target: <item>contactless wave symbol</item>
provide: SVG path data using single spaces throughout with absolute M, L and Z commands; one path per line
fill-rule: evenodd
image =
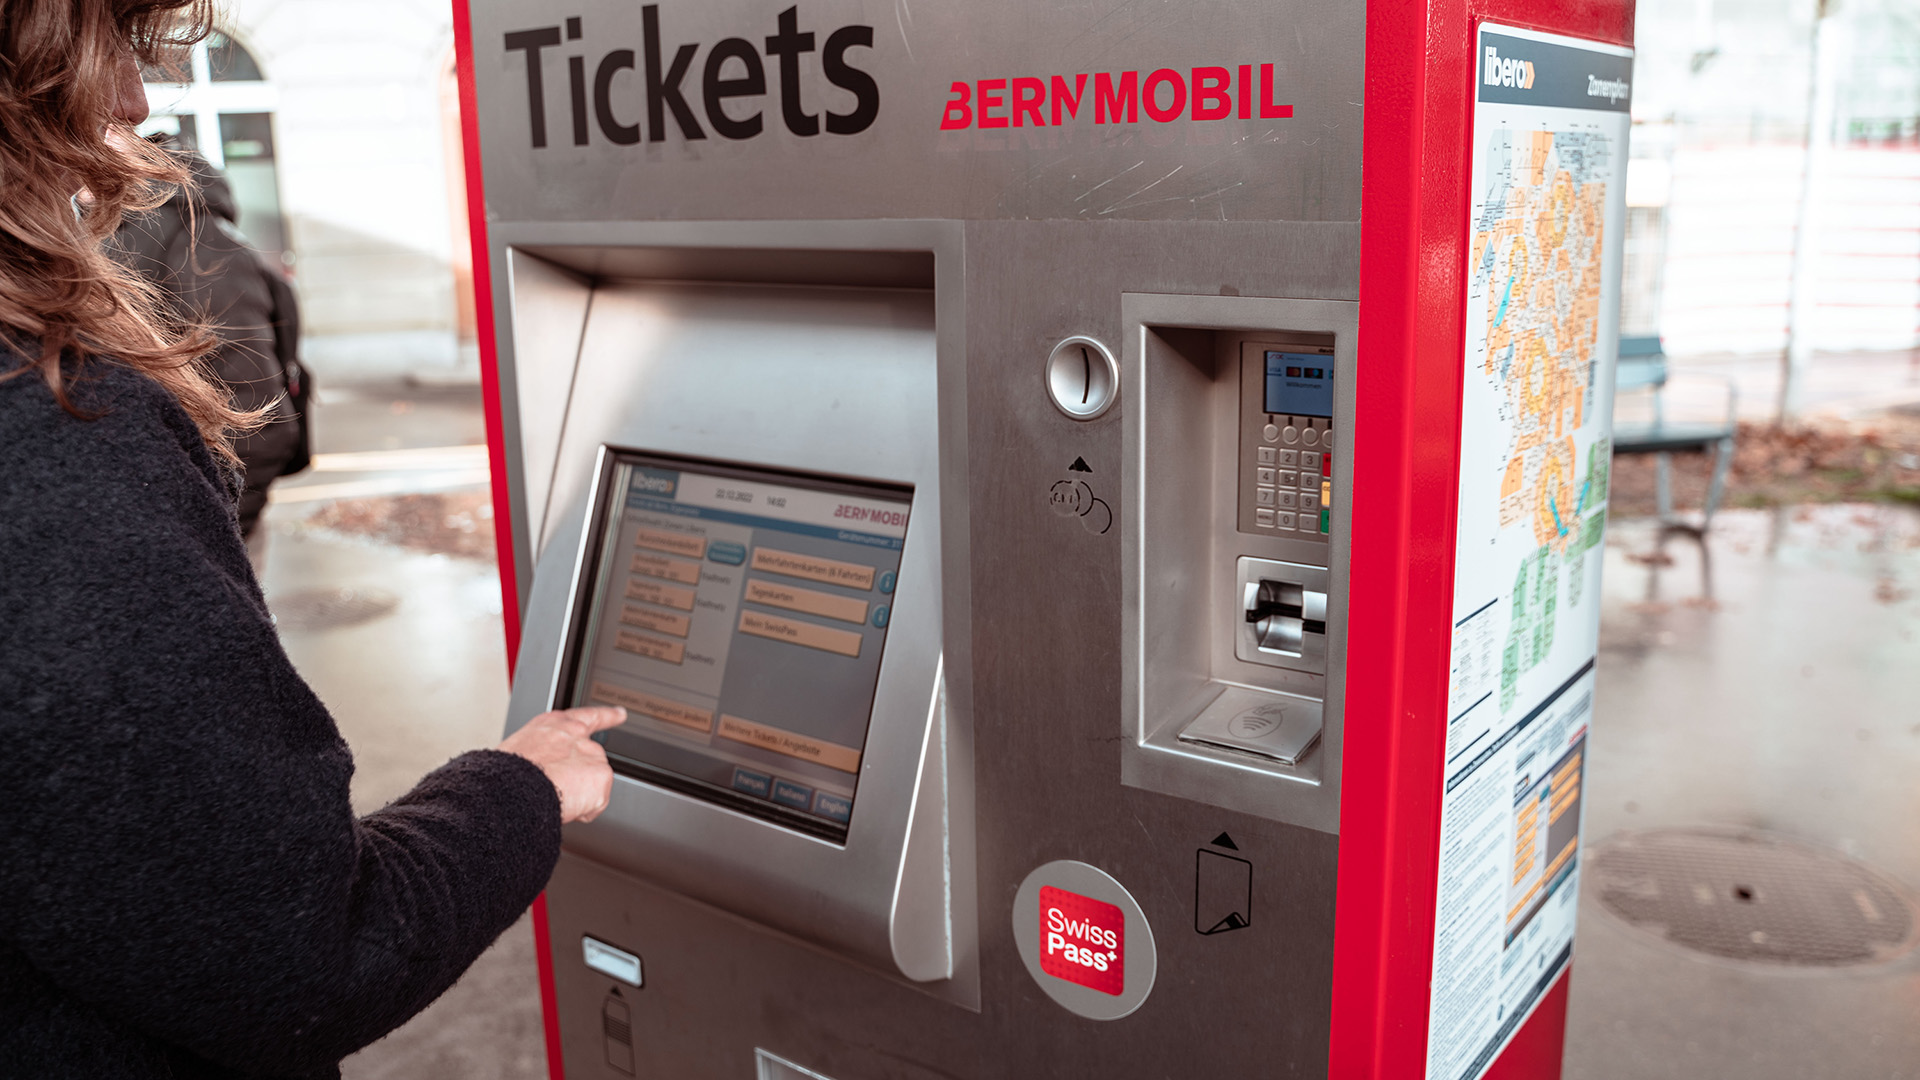
M 1096 496 L 1090 483 L 1081 476 L 1092 476 L 1093 471 L 1083 457 L 1077 457 L 1066 471 L 1075 475 L 1055 482 L 1048 491 L 1048 502 L 1054 513 L 1064 517 L 1077 517 L 1087 532 L 1102 536 L 1110 530 L 1114 522 L 1114 517 L 1110 504 Z

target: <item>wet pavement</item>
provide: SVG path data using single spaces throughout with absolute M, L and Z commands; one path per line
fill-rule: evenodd
M 1677 826 L 1731 826 L 1793 837 L 1865 862 L 1901 885 L 1910 901 L 1920 881 L 1920 511 L 1890 505 L 1723 511 L 1704 550 L 1684 536 L 1659 544 L 1651 521 L 1618 522 L 1608 538 L 1596 722 L 1590 744 L 1585 834 L 1589 852 L 1626 833 Z M 396 601 L 389 612 L 329 629 L 307 620 L 283 630 L 290 654 L 333 711 L 356 753 L 355 807 L 371 810 L 459 751 L 497 742 L 507 691 L 494 567 L 480 559 L 419 552 L 313 523 L 339 497 L 375 498 L 405 489 L 466 493 L 482 491 L 471 445 L 481 437 L 475 392 L 377 387 L 340 392 L 338 419 L 323 417 L 331 465 L 288 485 L 272 509 L 265 582 L 270 601 L 290 608 L 300 596 L 333 590 Z M 1568 1080 L 1666 1080 L 1673 1077 L 1920 1079 L 1920 950 L 1878 964 L 1826 969 L 1788 969 L 1698 956 L 1627 925 L 1600 906 L 1590 879 L 1584 884 L 1565 1061 Z M 524 919 L 448 995 L 408 1026 L 345 1063 L 345 1080 L 502 1080 L 545 1075 L 532 936 Z
M 1659 558 L 1651 522 L 1621 522 L 1609 535 L 1585 831 L 1592 847 L 1626 831 L 1709 825 L 1757 829 L 1813 843 L 1864 862 L 1904 885 L 1910 904 L 1920 880 L 1920 581 L 1920 513 L 1903 507 L 1844 505 L 1723 512 L 1708 543 L 1711 572 L 1703 572 L 1700 548 L 1685 538 L 1670 539 Z M 1569 1080 L 1663 1080 L 1684 1077 L 1884 1079 L 1920 1077 L 1920 952 L 1879 964 L 1820 969 L 1738 963 L 1689 952 L 1632 928 L 1601 907 L 1590 876 L 1584 883 L 1573 973 L 1565 1074 Z

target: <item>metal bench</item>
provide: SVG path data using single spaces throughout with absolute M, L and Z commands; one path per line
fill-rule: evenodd
M 1727 412 L 1723 422 L 1675 422 L 1667 420 L 1664 394 L 1669 378 L 1668 363 L 1659 337 L 1624 337 L 1620 340 L 1616 370 L 1616 406 L 1620 392 L 1646 389 L 1652 393 L 1652 417 L 1651 422 L 1615 423 L 1613 431 L 1614 454 L 1655 454 L 1657 510 L 1663 527 L 1704 535 L 1723 496 L 1726 478 L 1733 458 L 1737 428 L 1737 390 L 1731 379 L 1727 380 Z M 1713 455 L 1712 475 L 1698 527 L 1681 519 L 1673 509 L 1670 482 L 1671 453 L 1709 450 Z

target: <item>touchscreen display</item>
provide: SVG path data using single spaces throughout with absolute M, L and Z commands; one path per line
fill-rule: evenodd
M 1333 414 L 1333 356 L 1269 350 L 1265 354 L 1265 413 L 1308 417 L 1332 418 Z
M 617 771 L 843 842 L 850 821 L 901 560 L 912 492 L 907 490 L 618 451 L 609 455 L 571 639 L 567 703 L 624 705 L 630 720 L 600 737 Z

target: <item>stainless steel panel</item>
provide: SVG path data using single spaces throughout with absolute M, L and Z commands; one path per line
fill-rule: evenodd
M 1333 835 L 1186 795 L 1119 783 L 1129 743 L 1114 731 L 1122 715 L 1122 525 L 1101 534 L 1051 512 L 1046 495 L 1055 482 L 1073 475 L 1124 516 L 1132 496 L 1121 486 L 1123 418 L 1139 386 L 1124 368 L 1118 408 L 1091 422 L 1069 420 L 1048 399 L 1043 370 L 1049 349 L 1074 333 L 1126 347 L 1133 293 L 1190 294 L 1194 291 L 1352 299 L 1357 281 L 1357 230 L 1350 226 L 1138 223 L 764 223 L 503 224 L 493 239 L 543 251 L 600 244 L 744 250 L 777 247 L 935 250 L 938 425 L 947 786 L 956 978 L 916 993 L 860 952 L 746 917 L 702 888 L 615 872 L 571 845 L 548 893 L 553 942 L 565 945 L 590 932 L 644 958 L 648 987 L 629 996 L 638 1075 L 731 1078 L 752 1075 L 757 1047 L 839 1080 L 1032 1075 L 1325 1075 L 1337 842 Z M 1007 926 L 1016 887 L 1033 867 L 1066 857 L 1099 866 L 1134 893 L 1156 933 L 1161 986 L 1135 1015 L 1093 1025 L 1060 1011 L 1024 973 Z M 1229 831 L 1256 878 L 1251 926 L 1211 937 L 1184 929 L 1195 924 L 1195 848 Z M 556 953 L 561 1037 L 570 1075 L 606 1077 L 600 1012 L 610 980 Z M 840 884 L 786 893 L 781 900 L 809 919 L 839 899 Z M 523 657 L 557 647 L 555 620 L 529 612 Z M 918 840 L 934 819 L 914 814 L 905 861 L 939 850 Z M 701 875 L 708 858 L 687 849 L 675 874 Z M 936 727 L 917 773 L 935 772 Z M 949 991 L 979 973 L 972 1001 Z M 1188 433 L 1215 428 L 1204 409 Z M 575 542 L 557 532 L 547 558 Z M 1066 471 L 1082 458 L 1092 473 Z M 704 386 L 681 389 L 695 403 Z
M 515 514 L 515 549 L 526 561 L 517 577 L 524 587 L 531 585 L 531 572 L 546 534 L 545 524 L 550 512 L 550 495 L 574 372 L 592 298 L 591 279 L 522 252 L 512 250 L 504 261 L 511 281 L 509 292 L 514 316 L 512 323 L 511 382 L 503 382 L 503 417 L 509 462 L 517 468 L 517 481 L 512 486 L 525 503 Z
M 1358 3 L 974 4 L 940 7 L 848 0 L 797 9 L 798 28 L 825 38 L 843 25 L 872 25 L 873 44 L 853 52 L 882 95 L 877 121 L 860 135 L 791 136 L 771 92 L 762 136 L 614 144 L 595 121 L 574 146 L 570 59 L 580 57 L 590 105 L 601 61 L 617 48 L 646 53 L 645 12 L 653 8 L 666 57 L 695 44 L 691 88 L 718 40 L 776 34 L 777 7 L 512 1 L 471 5 L 501 348 L 511 389 L 515 342 L 546 339 L 514 305 L 508 251 L 533 253 L 619 295 L 629 279 L 858 286 L 906 284 L 918 254 L 933 253 L 944 708 L 903 761 L 903 786 L 931 793 L 944 767 L 947 813 L 902 820 L 902 882 L 929 879 L 918 859 L 948 862 L 956 986 L 978 972 L 976 995 L 915 993 L 876 972 L 895 945 L 827 948 L 705 904 L 717 860 L 689 845 L 672 856 L 675 891 L 566 855 L 548 896 L 556 944 L 591 931 L 644 956 L 649 987 L 629 995 L 638 1075 L 743 1078 L 756 1068 L 755 1047 L 835 1078 L 1078 1075 L 1324 1074 L 1337 840 L 1332 835 L 1168 790 L 1118 783 L 1135 745 L 1114 731 L 1123 713 L 1123 523 L 1101 532 L 1050 513 L 1045 493 L 1081 457 L 1091 491 L 1124 516 L 1133 496 L 1121 486 L 1121 415 L 1136 387 L 1124 373 L 1118 409 L 1085 424 L 1066 419 L 1045 396 L 1045 350 L 1072 333 L 1131 349 L 1122 293 L 1356 299 L 1364 7 Z M 1066 1016 L 1024 974 L 1004 926 L 1016 885 L 1034 865 L 1081 858 L 1125 882 L 1159 932 L 1163 989 L 1127 1020 L 1096 1026 Z M 940 131 L 941 107 L 956 79 L 1271 63 L 1296 114 L 1289 120 Z M 1193 933 L 1194 847 L 1229 829 L 1259 880 L 1253 926 L 1213 937 Z M 570 1075 L 603 1076 L 605 979 L 559 953 L 560 1024 Z M 713 423 L 685 422 L 676 434 L 726 457 L 767 458 L 766 427 L 712 408 L 714 384 L 659 383 Z M 531 148 L 525 54 L 504 49 L 504 33 L 550 28 L 559 42 L 543 54 L 548 147 Z M 818 920 L 860 881 L 810 887 L 779 898 L 800 921 Z M 648 123 L 640 73 L 615 69 L 605 91 L 618 117 Z M 817 50 L 801 68 L 808 110 L 844 110 L 850 100 L 821 82 Z M 558 645 L 540 588 L 531 599 L 523 657 Z M 612 426 L 598 402 L 569 415 L 562 473 L 588 439 L 573 424 Z M 878 908 L 890 920 L 940 916 L 903 889 Z M 569 546 L 565 527 L 515 520 L 523 536 L 553 535 L 547 558 Z M 774 259 L 752 252 L 851 251 L 852 271 L 809 253 Z M 1215 644 L 1202 638 L 1195 663 L 1206 671 Z M 523 507 L 530 483 L 510 475 Z M 702 248 L 743 259 L 692 258 Z
M 1125 372 L 1131 391 L 1122 401 L 1125 430 L 1124 554 L 1122 760 L 1125 783 L 1332 833 L 1338 832 L 1350 502 L 1336 502 L 1332 545 L 1240 531 L 1242 339 L 1291 330 L 1335 335 L 1335 428 L 1354 432 L 1357 305 L 1341 302 L 1131 293 L 1123 297 Z M 1241 558 L 1307 563 L 1330 559 L 1325 655 L 1285 668 L 1241 659 L 1236 652 L 1245 628 Z M 1179 740 L 1180 733 L 1235 688 L 1322 699 L 1325 703 L 1320 747 L 1293 766 Z M 1350 491 L 1351 460 L 1344 454 L 1335 458 L 1337 488 Z
M 1045 393 L 1044 363 L 1054 343 L 1078 332 L 1126 350 L 1132 294 L 1351 297 L 1356 277 L 1334 226 L 976 221 L 967 226 L 968 396 L 971 471 L 974 721 L 982 913 L 983 1039 L 990 1055 L 972 1075 L 1175 1076 L 1324 1074 L 1337 838 L 1189 797 L 1119 783 L 1128 742 L 1117 729 L 1123 706 L 1123 538 L 1120 524 L 1100 535 L 1052 512 L 1047 496 L 1055 481 L 1078 476 L 1123 516 L 1132 493 L 1123 485 L 1122 430 L 1137 387 L 1124 363 L 1118 405 L 1096 421 L 1076 422 L 1059 413 Z M 995 932 L 1028 871 L 1063 857 L 1098 866 L 1134 894 L 1155 930 L 1161 988 L 1130 1018 L 1100 1025 L 1078 1022 L 1060 1012 L 1018 968 L 1012 941 Z M 1195 851 L 1225 830 L 1255 865 L 1257 909 L 1251 929 L 1209 937 L 1192 932 Z M 1067 471 L 1082 458 L 1092 473 Z
M 914 980 L 948 980 L 955 972 L 956 949 L 950 903 L 947 752 L 939 672 L 942 636 L 941 495 L 933 300 L 925 291 L 781 288 L 622 281 L 597 283 L 561 434 L 547 549 L 535 580 L 520 664 L 510 726 L 551 706 L 570 603 L 556 602 L 579 587 L 580 541 L 591 502 L 590 481 L 599 448 L 611 444 L 911 484 L 916 491 L 848 842 L 841 848 L 623 777 L 607 812 L 595 823 L 570 828 L 566 843 L 572 849 Z M 962 982 L 941 991 L 969 1001 L 972 987 Z
M 579 0 L 562 8 L 540 0 L 495 0 L 471 4 L 480 125 L 489 215 L 499 221 L 959 218 L 1025 220 L 1358 221 L 1363 107 L 1363 4 L 1210 0 L 1186 4 L 1089 2 L 926 4 L 857 0 L 798 6 L 796 30 L 813 34 L 815 49 L 800 63 L 797 106 L 815 115 L 853 110 L 855 96 L 826 80 L 820 61 L 831 35 L 843 27 L 868 26 L 872 45 L 848 50 L 847 62 L 871 75 L 880 105 L 872 124 L 856 134 L 795 135 L 783 121 L 781 72 L 761 44 L 779 31 L 778 7 L 725 3 L 640 5 L 620 0 Z M 1133 124 L 1096 124 L 1094 99 L 1100 73 L 1144 80 L 1163 68 L 1189 78 L 1195 66 L 1250 67 L 1254 80 L 1273 64 L 1276 100 L 1291 107 L 1291 117 L 1156 121 L 1144 110 Z M 1068 83 L 1089 74 L 1077 115 L 1044 127 L 940 129 L 953 83 L 1059 74 Z M 716 43 L 731 38 L 749 41 L 765 71 L 766 93 L 731 102 L 736 118 L 759 111 L 763 131 L 744 140 L 720 136 L 702 99 L 702 80 Z M 690 46 L 683 88 L 700 138 L 692 138 L 670 109 L 648 109 L 646 17 L 655 11 L 658 73 Z M 508 46 L 507 33 L 546 31 L 554 44 L 539 51 L 546 146 L 534 147 L 527 49 Z M 603 113 L 614 126 L 642 125 L 617 143 L 600 121 Z M 603 64 L 625 49 L 634 68 L 607 67 L 601 107 Z M 568 16 L 579 19 L 577 40 L 562 34 Z M 569 66 L 581 63 L 578 90 Z
M 756 1080 L 833 1080 L 831 1078 L 809 1069 L 799 1066 L 763 1049 L 756 1049 Z
M 765 286 L 613 281 L 597 285 L 559 449 L 552 502 L 569 507 L 583 495 L 594 446 L 604 443 L 921 485 L 938 478 L 932 296 L 920 291 L 806 290 Z

